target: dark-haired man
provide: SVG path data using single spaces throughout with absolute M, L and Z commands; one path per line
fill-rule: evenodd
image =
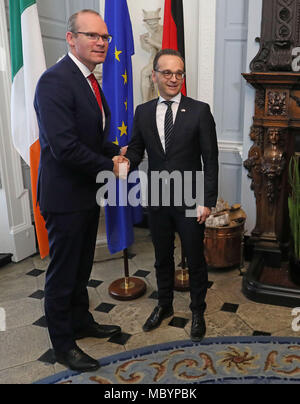
M 208 105 L 202 102 L 196 101 L 181 94 L 185 73 L 185 66 L 183 58 L 177 51 L 168 49 L 160 51 L 154 60 L 153 75 L 153 80 L 158 86 L 160 98 L 139 106 L 136 111 L 132 139 L 129 145 L 126 155 L 130 162 L 133 169 L 139 165 L 146 149 L 148 155 L 149 169 L 149 220 L 153 243 L 155 248 L 156 263 L 159 303 L 143 327 L 145 333 L 159 327 L 163 319 L 173 316 L 173 298 L 175 266 L 174 261 L 174 250 L 175 230 L 179 233 L 188 262 L 190 278 L 191 310 L 193 314 L 191 333 L 191 339 L 196 342 L 201 341 L 206 332 L 204 315 L 206 308 L 205 298 L 207 293 L 208 275 L 203 249 L 204 229 L 204 224 L 210 213 L 210 208 L 216 205 L 218 190 L 218 150 L 215 123 Z M 171 193 L 170 204 L 166 205 L 162 199 L 163 190 L 151 189 L 151 176 L 155 173 L 166 172 L 170 174 L 178 171 L 181 175 L 182 185 L 180 191 L 182 195 L 187 191 L 194 193 L 197 172 L 202 171 L 202 159 L 204 171 L 204 207 L 198 206 L 196 217 L 188 217 L 187 208 L 183 197 L 181 205 L 174 203 L 177 196 Z M 186 185 L 184 175 L 188 171 L 192 176 L 190 191 Z M 158 203 L 155 207 L 151 202 L 155 192 L 159 192 Z

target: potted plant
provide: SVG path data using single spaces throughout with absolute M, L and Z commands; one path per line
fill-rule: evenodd
M 289 183 L 291 187 L 291 192 L 288 201 L 290 220 L 293 243 L 293 247 L 291 256 L 290 261 L 290 266 L 291 278 L 295 283 L 300 284 L 300 175 L 299 171 L 300 167 L 300 153 L 296 153 L 291 159 L 289 167 Z

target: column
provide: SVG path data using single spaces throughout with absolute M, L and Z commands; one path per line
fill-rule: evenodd
M 36 252 L 35 230 L 32 224 L 28 189 L 24 189 L 20 156 L 18 155 L 13 146 L 12 141 L 10 119 L 11 77 L 10 55 L 9 48 L 6 14 L 4 2 L 0 2 L 0 83 L 1 105 L 0 128 L 0 178 L 1 176 L 0 188 L 0 253 L 13 253 L 13 261 L 18 262 L 30 256 Z
M 214 98 L 215 76 L 215 60 L 216 38 L 216 14 L 217 0 L 198 0 L 198 12 L 193 14 L 192 4 L 187 0 L 185 0 L 186 13 L 190 12 L 190 18 L 193 18 L 193 22 L 186 23 L 187 28 L 187 36 L 189 30 L 192 29 L 194 34 L 185 40 L 187 41 L 194 42 L 198 52 L 195 69 L 191 75 L 198 77 L 198 83 L 193 83 L 197 89 L 197 94 L 190 96 L 209 104 L 213 113 L 214 109 Z M 190 60 L 194 60 L 191 54 L 189 56 Z M 189 48 L 190 44 L 186 44 Z M 197 76 L 195 72 L 198 72 Z

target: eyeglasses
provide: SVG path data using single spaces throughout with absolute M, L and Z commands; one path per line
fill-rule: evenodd
M 185 77 L 185 73 L 183 72 L 178 72 L 174 73 L 170 71 L 166 70 L 167 71 L 154 70 L 157 72 L 163 75 L 164 78 L 168 80 L 172 78 L 173 78 L 174 74 L 177 80 L 183 80 Z
M 72 32 L 75 34 L 81 34 L 86 36 L 89 40 L 94 42 L 98 42 L 100 38 L 101 38 L 104 43 L 111 43 L 112 41 L 112 36 L 110 35 L 101 35 L 97 33 L 87 32 L 81 32 L 77 31 L 79 32 Z

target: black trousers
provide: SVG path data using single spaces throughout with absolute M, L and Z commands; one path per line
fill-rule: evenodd
M 49 238 L 51 261 L 46 275 L 45 298 L 45 313 L 51 341 L 55 350 L 62 352 L 68 351 L 76 346 L 75 342 L 74 333 L 94 322 L 93 316 L 89 313 L 89 298 L 87 288 L 92 269 L 98 228 L 100 209 L 98 207 L 92 210 L 67 214 L 59 214 L 43 212 L 43 216 L 45 220 Z
M 185 212 L 172 207 L 163 207 L 156 211 L 154 210 L 149 210 L 149 221 L 153 244 L 154 244 L 156 261 L 155 265 L 158 288 L 159 304 L 163 306 L 172 306 L 174 294 L 175 268 L 174 253 L 175 232 L 178 231 L 186 257 L 189 270 L 191 303 L 190 307 L 192 312 L 199 312 L 204 313 L 206 309 L 206 305 L 205 301 L 207 293 L 208 283 L 208 275 L 207 266 L 204 255 L 204 225 L 200 225 L 195 218 L 189 218 L 185 217 Z

